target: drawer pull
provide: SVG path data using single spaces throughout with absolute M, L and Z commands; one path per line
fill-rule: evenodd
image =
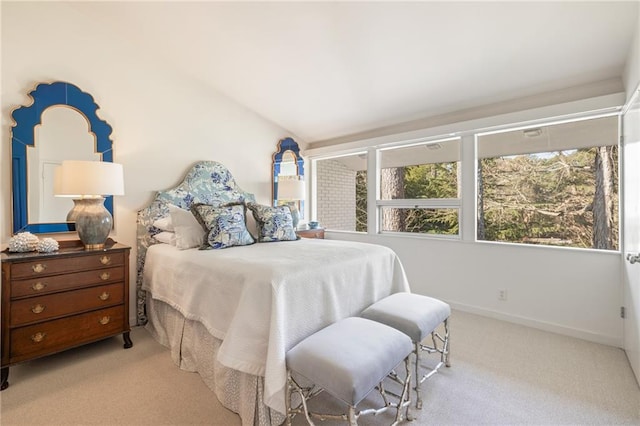
M 33 291 L 40 291 L 47 287 L 47 283 L 37 282 L 33 284 L 32 285 L 31 287 Z
M 31 336 L 31 340 L 35 343 L 39 343 L 46 337 L 46 333 L 42 332 L 38 332 L 32 335 Z
M 99 297 L 100 300 L 105 301 L 110 298 L 110 294 L 106 292 L 103 292 Z
M 99 322 L 101 325 L 105 325 L 109 323 L 110 321 L 110 316 L 103 316 L 99 321 Z
M 43 272 L 46 268 L 46 265 L 39 263 L 35 265 L 34 265 L 31 267 L 34 273 L 39 273 Z
M 32 306 L 31 310 L 34 314 L 38 314 L 43 312 L 44 311 L 46 307 L 45 305 L 38 304 L 34 306 Z
M 106 265 L 107 265 L 111 263 L 111 257 L 109 256 L 102 256 L 100 259 L 101 264 Z
M 110 277 L 110 273 L 108 272 L 104 272 L 100 274 L 100 278 L 103 280 L 108 280 Z

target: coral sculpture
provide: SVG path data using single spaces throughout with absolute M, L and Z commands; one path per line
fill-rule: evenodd
M 9 241 L 8 247 L 10 252 L 24 252 L 35 251 L 37 247 L 39 241 L 38 237 L 29 232 L 22 232 L 14 235 Z
M 58 250 L 59 246 L 59 242 L 52 238 L 44 238 L 37 243 L 37 247 L 36 248 L 38 252 L 49 253 Z

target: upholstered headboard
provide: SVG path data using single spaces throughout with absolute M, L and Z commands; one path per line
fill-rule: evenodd
M 228 169 L 220 163 L 213 161 L 202 161 L 197 163 L 189 170 L 184 179 L 177 187 L 167 190 L 158 192 L 150 205 L 138 211 L 137 216 L 137 277 L 136 281 L 137 299 L 137 324 L 141 325 L 147 322 L 145 306 L 146 302 L 146 293 L 142 288 L 142 276 L 147 248 L 157 243 L 152 237 L 160 231 L 153 224 L 157 219 L 167 216 L 169 212 L 168 205 L 172 204 L 185 209 L 189 209 L 193 203 L 203 203 L 213 205 L 218 205 L 235 202 L 246 202 L 255 201 L 254 195 L 244 191 L 238 186 Z

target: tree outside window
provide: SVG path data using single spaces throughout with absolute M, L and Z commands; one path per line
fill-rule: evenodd
M 478 136 L 478 219 L 477 240 L 614 250 L 618 250 L 618 170 L 617 117 L 607 117 L 529 129 Z

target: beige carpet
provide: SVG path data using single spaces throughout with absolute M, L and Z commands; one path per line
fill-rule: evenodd
M 413 411 L 417 417 L 412 425 L 556 425 L 616 424 L 640 425 L 640 390 L 622 350 L 461 312 L 452 314 L 452 368 L 445 368 L 425 384 L 425 408 L 420 412 Z M 134 348 L 123 351 L 121 338 L 115 338 L 10 368 L 10 388 L 0 393 L 1 425 L 196 425 L 240 425 L 238 416 L 223 408 L 196 374 L 179 370 L 171 361 L 168 350 L 155 342 L 143 328 L 135 328 L 132 333 Z M 389 416 L 384 415 L 373 418 L 361 418 L 360 425 L 388 425 Z M 314 404 L 338 408 L 331 398 L 324 397 Z M 336 425 L 337 422 L 317 422 L 323 425 Z M 297 418 L 295 425 L 305 424 L 302 418 Z

